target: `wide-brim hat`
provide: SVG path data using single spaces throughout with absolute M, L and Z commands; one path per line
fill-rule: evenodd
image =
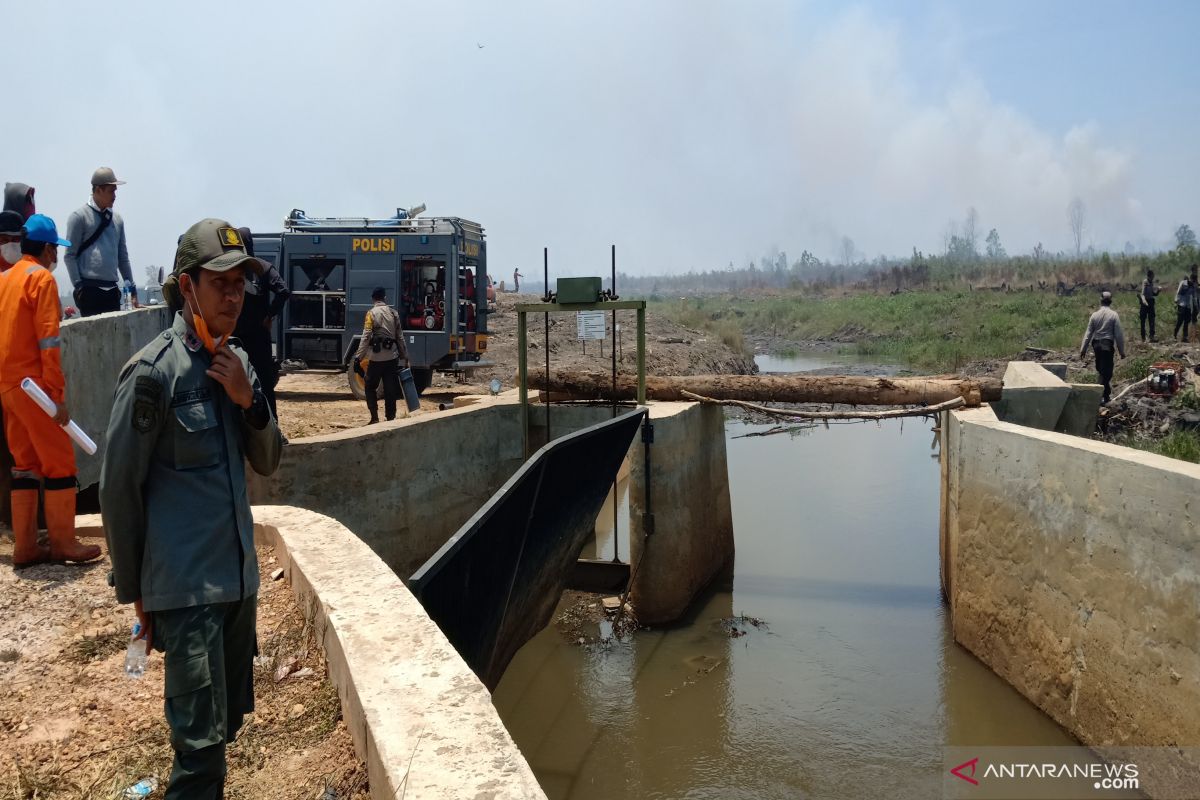
M 266 264 L 248 253 L 242 234 L 227 221 L 208 217 L 189 228 L 180 239 L 177 247 L 173 274 L 178 275 L 188 270 L 198 268 L 216 272 L 225 272 L 240 266 L 260 275 L 265 271 Z

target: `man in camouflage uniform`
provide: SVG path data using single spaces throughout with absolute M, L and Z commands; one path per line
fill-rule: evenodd
M 118 602 L 134 604 L 142 639 L 164 654 L 165 712 L 176 757 L 165 797 L 176 800 L 219 800 L 223 795 L 226 744 L 234 739 L 244 715 L 254 709 L 252 665 L 256 651 L 256 601 L 259 579 L 244 462 L 261 474 L 271 474 L 278 465 L 283 441 L 257 377 L 242 349 L 229 341 L 243 303 L 246 274 L 260 272 L 263 264 L 249 255 L 237 229 L 222 220 L 206 219 L 191 227 L 180 240 L 173 273 L 182 306 L 171 327 L 149 343 L 123 369 L 116 391 L 100 485 L 100 498 Z

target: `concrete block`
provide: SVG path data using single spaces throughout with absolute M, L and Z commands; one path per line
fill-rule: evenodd
M 1002 420 L 1016 424 L 1046 430 L 1054 430 L 1071 393 L 1071 387 L 1036 362 L 1009 362 L 1003 380 L 1003 406 L 996 409 Z
M 1068 364 L 1064 362 L 1040 362 L 1041 366 L 1045 369 L 1050 372 L 1061 380 L 1066 381 L 1067 377 Z
M 1019 361 L 1014 361 L 1008 363 L 1003 379 L 1003 388 L 1007 390 L 1012 389 L 1057 387 L 1062 385 L 1063 381 L 1040 364 L 1035 362 Z
M 1103 393 L 1103 386 L 1098 384 L 1071 384 L 1071 391 L 1054 430 L 1076 436 L 1090 436 L 1096 429 L 1099 408 Z

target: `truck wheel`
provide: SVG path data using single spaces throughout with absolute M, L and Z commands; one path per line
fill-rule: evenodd
M 346 370 L 347 380 L 350 390 L 357 401 L 365 401 L 366 397 L 365 388 L 365 376 L 358 374 L 353 365 L 349 365 Z
M 426 389 L 431 385 L 433 373 L 433 369 L 423 368 L 417 368 L 413 367 L 411 371 L 418 395 L 423 394 Z M 364 390 L 364 399 L 365 397 L 365 388 Z

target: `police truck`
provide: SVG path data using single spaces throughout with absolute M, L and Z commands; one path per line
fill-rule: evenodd
M 275 329 L 277 357 L 286 362 L 301 362 L 308 368 L 345 368 L 350 389 L 360 399 L 365 396 L 364 379 L 355 362 L 365 316 L 372 304 L 371 293 L 376 286 L 386 289 L 388 302 L 399 312 L 405 344 L 419 393 L 430 385 L 434 371 L 457 373 L 487 366 L 487 289 L 486 242 L 482 225 L 459 217 L 423 217 L 424 205 L 411 209 L 397 209 L 395 216 L 384 218 L 312 218 L 299 208 L 288 214 L 282 233 L 254 234 L 255 255 L 275 266 L 293 293 Z

